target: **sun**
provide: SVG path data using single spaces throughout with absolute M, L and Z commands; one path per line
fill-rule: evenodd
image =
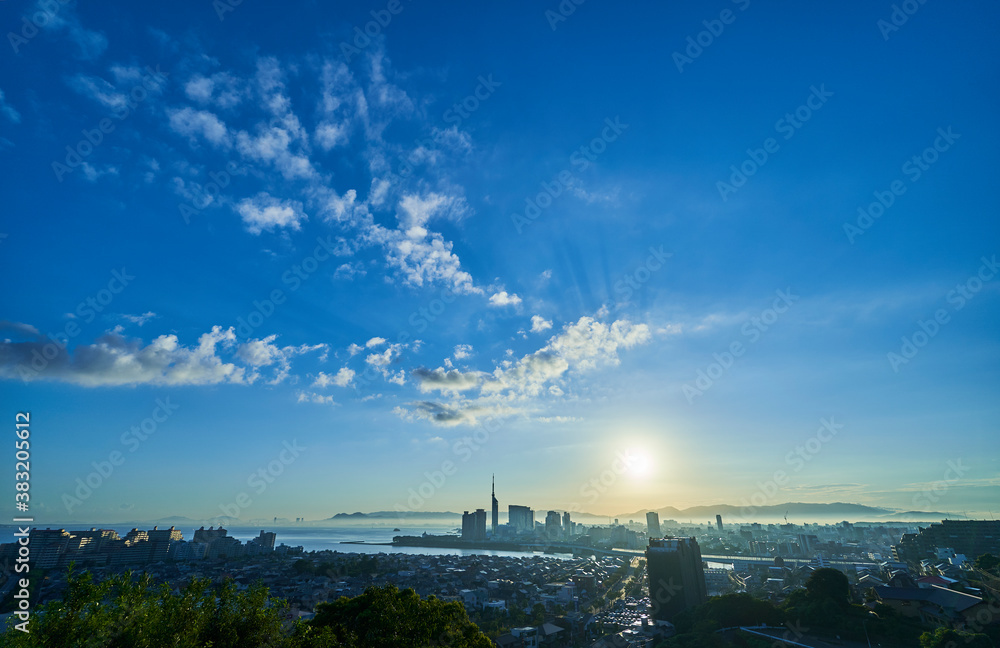
M 628 469 L 628 473 L 638 477 L 645 476 L 651 473 L 653 465 L 651 457 L 646 451 L 639 449 L 631 449 L 628 453 L 629 462 Z

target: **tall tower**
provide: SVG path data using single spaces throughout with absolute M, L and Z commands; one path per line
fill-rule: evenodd
M 498 531 L 498 525 L 499 507 L 497 498 L 495 496 L 495 474 L 493 475 L 492 498 L 492 535 L 495 537 Z

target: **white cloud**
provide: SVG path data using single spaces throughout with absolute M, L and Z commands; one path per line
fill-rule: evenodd
M 179 109 L 168 109 L 167 113 L 171 129 L 180 135 L 187 137 L 193 140 L 199 136 L 217 146 L 229 147 L 229 137 L 226 125 L 214 114 L 205 110 L 198 110 L 188 107 Z
M 80 166 L 83 176 L 85 180 L 92 183 L 97 181 L 100 177 L 108 175 L 117 176 L 119 172 L 118 168 L 110 165 L 106 165 L 100 168 L 96 168 L 87 162 L 83 162 Z
M 274 373 L 268 383 L 277 384 L 284 381 L 290 374 L 290 362 L 293 357 L 314 351 L 326 351 L 326 344 L 277 347 L 274 343 L 278 335 L 273 334 L 263 339 L 252 339 L 238 346 L 236 356 L 251 368 L 251 372 L 248 376 L 248 381 L 253 382 L 260 376 L 259 369 L 263 367 L 274 367 Z
M 446 216 L 454 218 L 459 218 L 466 213 L 467 209 L 464 199 L 432 192 L 425 195 L 409 194 L 403 196 L 399 204 L 398 218 L 403 229 L 408 230 L 414 227 L 423 227 L 428 221 L 437 216 Z
M 324 151 L 328 151 L 338 146 L 347 144 L 349 140 L 349 122 L 345 121 L 340 123 L 331 122 L 327 121 L 317 125 L 314 135 L 316 142 Z
M 352 280 L 356 277 L 363 277 L 368 273 L 360 262 L 355 263 L 348 263 L 342 264 L 336 268 L 333 277 L 335 279 L 341 279 Z
M 272 335 L 262 339 L 254 339 L 240 345 L 237 354 L 245 363 L 253 367 L 265 366 L 270 365 L 280 360 L 283 356 L 282 351 L 272 343 L 278 336 Z
M 289 114 L 281 122 L 270 125 L 262 123 L 258 125 L 258 136 L 253 136 L 241 130 L 236 137 L 237 147 L 241 154 L 256 161 L 273 163 L 286 179 L 308 179 L 316 177 L 316 172 L 307 156 L 301 151 L 293 152 L 291 147 L 293 142 L 300 139 L 304 134 L 296 116 Z
M 128 97 L 116 89 L 114 85 L 102 78 L 83 74 L 78 74 L 69 80 L 69 84 L 73 89 L 97 103 L 103 107 L 113 111 L 120 111 L 128 108 Z
M 369 192 L 368 203 L 374 207 L 379 207 L 386 201 L 391 184 L 387 179 L 373 178 Z
M 415 120 L 417 129 L 433 135 L 433 147 L 461 152 L 471 149 L 469 135 L 455 128 L 438 129 L 394 81 L 396 75 L 378 44 L 365 54 L 368 67 L 360 66 L 356 76 L 341 60 L 324 60 L 317 79 L 313 62 L 290 62 L 273 57 L 258 57 L 253 69 L 239 73 L 205 71 L 204 66 L 218 64 L 208 56 L 195 63 L 196 71 L 177 81 L 188 105 L 167 110 L 169 128 L 182 136 L 204 144 L 193 152 L 211 155 L 209 144 L 230 148 L 263 184 L 257 197 L 216 195 L 207 197 L 197 183 L 209 184 L 203 173 L 176 172 L 175 190 L 201 209 L 207 205 L 232 204 L 253 235 L 266 230 L 298 230 L 306 211 L 339 229 L 345 255 L 358 253 L 367 246 L 381 249 L 383 266 L 397 282 L 414 287 L 445 287 L 457 294 L 484 294 L 464 268 L 453 243 L 429 225 L 439 220 L 459 221 L 472 213 L 462 189 L 451 180 L 448 168 L 438 167 L 431 173 L 405 177 L 398 173 L 398 156 L 410 152 L 407 141 L 387 139 L 390 125 L 400 119 Z M 357 141 L 361 134 L 360 164 L 367 165 L 368 178 L 354 176 L 366 170 L 362 167 L 348 173 L 336 152 Z M 302 204 L 271 198 L 280 179 L 296 181 Z M 335 272 L 338 278 L 354 278 L 373 273 L 374 264 L 341 264 Z M 203 160 L 186 165 L 191 169 L 218 169 L 218 163 Z M 303 97 L 311 98 L 304 112 L 294 104 Z M 108 102 L 120 100 L 108 93 Z
M 474 426 L 484 419 L 502 418 L 518 413 L 516 409 L 501 405 L 487 405 L 463 403 L 455 405 L 449 405 L 428 401 L 418 401 L 409 404 L 410 410 L 398 407 L 393 410 L 399 416 L 407 420 L 422 419 L 428 420 L 436 425 L 447 427 L 462 425 Z
M 455 369 L 447 370 L 439 368 L 433 370 L 422 368 L 417 368 L 412 373 L 417 380 L 419 389 L 423 392 L 438 390 L 447 393 L 456 393 L 472 389 L 480 385 L 483 379 L 482 375 L 478 372 L 461 372 Z
M 543 332 L 552 328 L 552 322 L 538 315 L 534 315 L 531 319 L 532 324 L 531 331 L 537 333 Z
M 296 201 L 283 201 L 270 195 L 265 192 L 261 192 L 251 199 L 244 199 L 235 208 L 240 215 L 249 232 L 256 235 L 264 231 L 270 231 L 276 228 L 287 228 L 296 231 L 301 227 L 300 223 L 308 218 L 303 211 L 302 204 Z
M 429 232 L 420 226 L 414 226 L 404 233 L 399 230 L 389 230 L 378 225 L 374 225 L 369 233 L 371 240 L 383 244 L 387 250 L 387 263 L 400 271 L 406 284 L 416 286 L 435 283 L 445 284 L 458 294 L 481 293 L 482 289 L 475 286 L 471 275 L 461 269 L 459 257 L 452 252 L 453 243 L 445 242 L 440 234 Z
M 459 360 L 464 359 L 470 357 L 473 353 L 473 347 L 468 344 L 459 344 L 454 347 L 454 351 L 453 356 L 455 360 Z
M 370 354 L 365 358 L 366 363 L 374 367 L 384 367 L 389 365 L 400 356 L 402 345 L 396 344 L 391 344 L 386 350 L 381 353 L 376 353 Z
M 334 375 L 329 375 L 321 371 L 311 386 L 315 388 L 325 388 L 331 385 L 335 385 L 341 387 L 346 387 L 350 385 L 356 375 L 355 371 L 347 367 L 343 367 Z
M 534 397 L 539 395 L 548 382 L 561 378 L 570 368 L 570 363 L 565 359 L 553 353 L 547 347 L 523 357 L 509 368 L 498 368 L 494 370 L 492 380 L 485 383 L 482 390 L 486 393 L 504 393 L 515 398 Z
M 539 422 L 546 423 L 569 423 L 583 420 L 577 417 L 565 416 L 555 416 L 551 417 L 537 417 L 535 420 Z
M 150 73 L 149 69 L 141 67 L 137 65 L 128 65 L 114 64 L 109 69 L 115 80 L 115 83 L 119 86 L 128 84 L 130 86 L 129 93 L 137 86 L 142 85 L 147 92 L 155 94 L 159 94 L 166 87 L 166 80 L 162 75 Z
M 601 366 L 613 366 L 619 363 L 619 352 L 649 341 L 651 337 L 648 326 L 621 320 L 608 324 L 589 317 L 582 317 L 577 322 L 565 327 L 562 332 L 550 338 L 546 346 L 513 362 L 504 360 L 491 374 L 440 369 L 419 369 L 413 372 L 422 392 L 436 390 L 453 395 L 450 403 L 422 401 L 409 404 L 411 416 L 429 420 L 439 425 L 472 425 L 486 416 L 521 414 L 529 414 L 522 404 L 537 398 L 561 398 L 565 392 L 559 385 L 570 374 L 591 371 Z M 478 388 L 478 397 L 458 397 L 459 393 L 472 391 Z
M 211 332 L 201 335 L 196 347 L 181 346 L 176 335 L 161 335 L 145 346 L 138 340 L 127 339 L 115 333 L 106 334 L 92 344 L 79 346 L 71 353 L 64 348 L 39 371 L 31 370 L 33 354 L 44 346 L 45 340 L 23 343 L 0 341 L 0 377 L 33 381 L 38 380 L 53 380 L 91 387 L 149 384 L 154 385 L 199 385 L 249 382 L 244 368 L 222 358 L 216 351 L 235 347 L 236 340 L 234 330 L 214 326 Z
M 565 328 L 561 334 L 552 338 L 546 348 L 564 358 L 580 370 L 590 370 L 603 363 L 618 365 L 618 349 L 627 349 L 650 340 L 651 336 L 649 328 L 646 324 L 634 325 L 627 320 L 618 320 L 609 325 L 589 317 L 582 317 L 578 322 Z
M 368 58 L 370 65 L 370 82 L 367 95 L 374 105 L 385 110 L 393 115 L 408 115 L 414 111 L 414 104 L 407 94 L 400 88 L 388 80 L 386 70 L 386 61 L 383 49 L 376 49 L 370 53 Z
M 23 337 L 41 337 L 41 332 L 35 327 L 28 324 L 6 320 L 0 320 L 0 331 L 12 331 Z M 66 314 L 71 319 L 75 319 L 75 314 Z
M 137 325 L 141 327 L 148 321 L 157 317 L 156 312 L 148 311 L 140 315 L 135 315 L 125 314 L 121 315 L 122 318 L 129 322 Z
M 227 110 L 233 108 L 243 101 L 247 94 L 244 84 L 241 80 L 225 72 L 218 72 L 208 77 L 198 74 L 192 75 L 184 86 L 185 95 L 193 101 L 202 105 L 211 104 L 222 110 Z
M 370 354 L 365 358 L 365 362 L 382 376 L 386 381 L 401 385 L 406 384 L 405 371 L 401 370 L 393 372 L 390 368 L 399 361 L 402 351 L 408 345 L 397 343 L 390 343 L 383 352 Z M 380 340 L 379 345 L 386 343 L 382 338 L 373 338 L 373 340 Z
M 325 220 L 339 222 L 349 221 L 355 210 L 357 194 L 354 189 L 350 189 L 341 196 L 331 190 L 323 201 L 322 210 Z
M 184 89 L 187 97 L 200 103 L 206 103 L 210 101 L 214 90 L 214 82 L 210 78 L 199 75 L 195 75 L 185 84 Z
M 683 325 L 679 323 L 668 323 L 657 328 L 655 332 L 659 335 L 665 335 L 670 336 L 683 334 Z
M 347 348 L 349 353 L 352 357 L 356 355 L 362 351 L 363 347 L 353 343 Z
M 496 307 L 517 306 L 522 303 L 521 297 L 513 293 L 509 294 L 505 291 L 501 291 L 489 297 L 489 306 Z
M 265 57 L 258 60 L 256 77 L 257 85 L 257 90 L 265 106 L 275 115 L 281 115 L 290 110 L 291 101 L 284 93 L 284 74 L 277 59 L 273 57 Z
M 327 405 L 340 405 L 336 402 L 335 402 L 332 396 L 318 394 L 313 392 L 299 392 L 297 399 L 297 403 L 309 403 Z
M 473 147 L 470 135 L 464 131 L 460 130 L 454 125 L 447 129 L 433 128 L 432 135 L 435 143 L 440 147 L 453 153 L 462 154 L 469 153 Z
M 592 204 L 598 202 L 610 204 L 614 204 L 619 203 L 620 187 L 615 187 L 611 190 L 590 192 L 583 188 L 572 184 L 569 188 L 571 193 L 579 198 L 588 204 Z
M 381 337 L 373 337 L 366 342 L 365 346 L 368 348 L 372 348 L 380 346 L 386 343 L 386 339 Z

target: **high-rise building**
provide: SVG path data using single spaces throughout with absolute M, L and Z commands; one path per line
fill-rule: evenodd
M 499 522 L 499 507 L 497 498 L 495 496 L 495 474 L 493 477 L 492 496 L 491 494 L 492 500 L 492 534 L 495 538 L 497 534 Z
M 723 524 L 722 517 L 719 513 L 716 516 L 716 522 L 717 528 L 720 532 L 723 531 Z
M 569 511 L 565 511 L 562 517 L 562 521 L 563 533 L 567 538 L 572 535 L 572 523 L 570 513 Z
M 895 560 L 906 562 L 918 562 L 923 559 L 934 557 L 934 548 L 941 547 L 953 548 L 956 553 L 964 554 L 971 559 L 985 553 L 1000 554 L 1000 520 L 944 520 L 939 523 L 932 523 L 928 528 L 921 528 L 918 534 L 904 534 L 898 544 L 891 547 Z
M 463 541 L 472 542 L 482 542 L 486 540 L 486 513 L 484 509 L 477 509 L 474 513 L 464 512 L 462 519 L 462 537 Z
M 174 543 L 183 540 L 181 531 L 172 526 L 168 529 L 159 529 L 157 525 L 151 530 L 146 532 L 147 539 L 150 543 L 150 561 L 157 561 L 164 560 L 167 558 L 170 546 Z
M 461 536 L 463 541 L 471 542 L 475 540 L 475 514 L 470 514 L 469 511 L 464 511 L 462 518 L 462 534 Z
M 476 509 L 475 514 L 475 535 L 474 537 L 476 542 L 484 542 L 486 539 L 486 529 L 487 515 L 485 509 Z
M 559 537 L 561 530 L 561 526 L 559 513 L 555 511 L 548 511 L 545 524 L 546 534 L 550 537 Z
M 247 542 L 256 544 L 262 549 L 270 551 L 274 549 L 276 538 L 276 533 L 272 532 L 268 532 L 261 530 L 260 535 L 256 538 L 252 539 Z
M 661 537 L 660 524 L 658 514 L 655 512 L 651 511 L 646 513 L 647 531 L 648 538 L 654 538 Z
M 207 530 L 202 526 L 194 532 L 193 542 L 198 542 L 206 544 L 211 544 L 213 541 L 227 536 L 227 530 L 220 526 L 218 529 L 211 527 Z
M 534 528 L 534 511 L 527 506 L 509 505 L 508 522 L 511 527 L 517 532 L 531 532 Z
M 652 607 L 652 616 L 657 620 L 672 621 L 676 614 L 707 601 L 707 591 L 703 565 L 699 546 L 695 538 L 668 537 L 659 539 L 650 538 L 646 553 L 649 591 Z

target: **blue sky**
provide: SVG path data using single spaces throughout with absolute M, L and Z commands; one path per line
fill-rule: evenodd
M 611 514 L 651 507 L 750 502 L 849 501 L 901 509 L 989 515 L 1000 499 L 998 452 L 998 234 L 996 198 L 998 7 L 914 3 L 905 7 L 857 2 L 790 8 L 754 2 L 607 4 L 510 3 L 472 8 L 420 2 L 277 6 L 191 2 L 135 7 L 9 1 L 3 5 L 6 39 L 0 85 L 0 155 L 5 199 L 0 256 L 6 278 L 0 363 L 5 412 L 32 411 L 32 510 L 40 519 L 114 522 L 177 515 L 207 519 L 235 506 L 241 519 L 320 518 L 354 510 L 462 510 L 488 506 L 489 474 L 497 473 L 500 503 Z

